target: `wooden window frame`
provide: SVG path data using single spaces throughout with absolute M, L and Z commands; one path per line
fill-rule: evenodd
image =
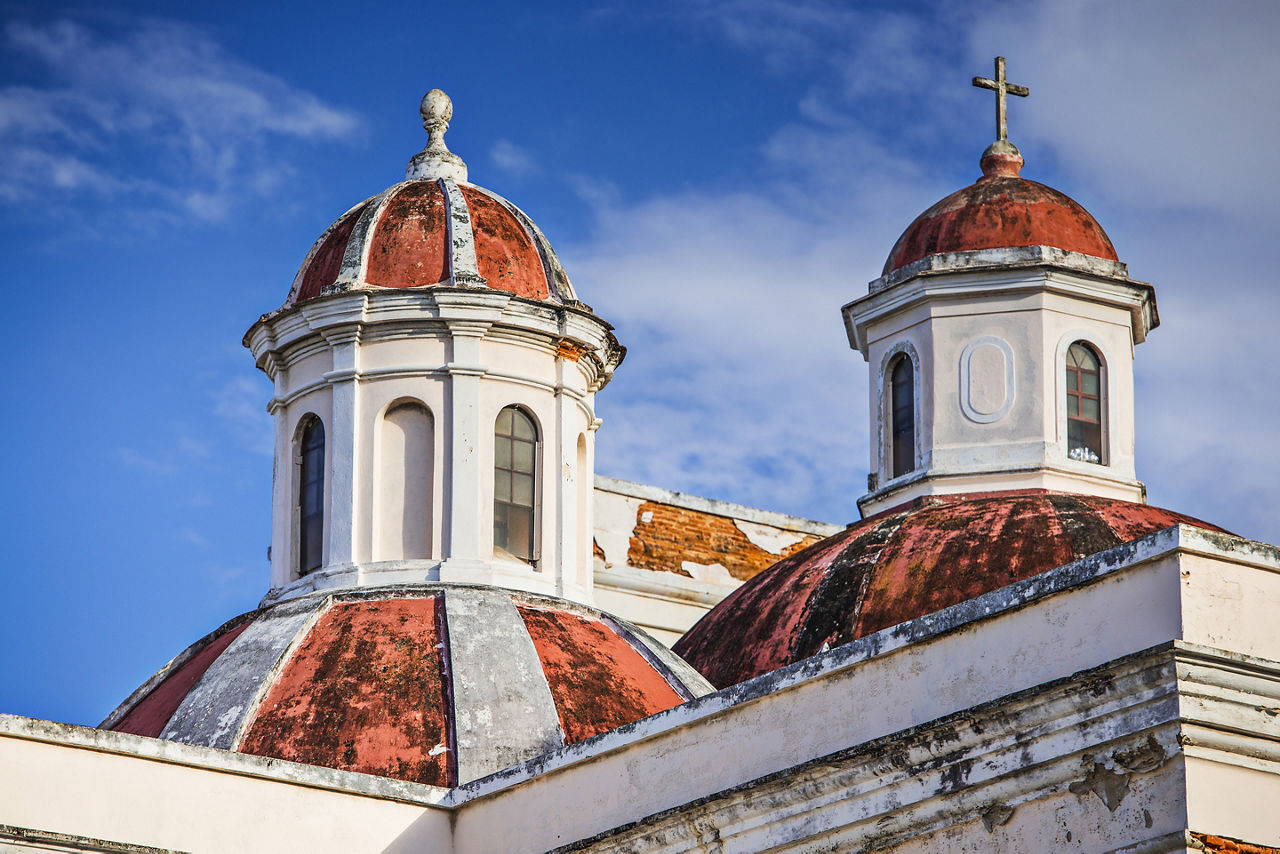
M 502 549 L 517 559 L 537 568 L 540 557 L 540 537 L 541 513 L 540 486 L 542 443 L 538 422 L 528 410 L 518 405 L 509 405 L 500 410 L 494 424 L 494 471 L 493 532 L 495 549 Z M 516 435 L 515 427 L 510 434 L 500 433 L 503 414 L 508 412 L 527 421 L 533 439 L 525 439 Z M 509 521 L 513 512 L 528 516 L 528 542 L 512 544 Z M 515 500 L 515 485 L 517 477 L 530 477 L 530 502 L 527 506 Z M 527 470 L 516 467 L 516 445 L 528 446 L 530 450 L 530 464 Z M 504 466 L 500 461 L 499 446 L 508 442 L 510 463 Z M 502 480 L 504 472 L 506 477 L 505 499 Z M 508 520 L 505 528 L 502 517 Z

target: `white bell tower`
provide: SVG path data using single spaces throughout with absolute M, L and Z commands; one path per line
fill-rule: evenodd
M 541 230 L 511 202 L 467 182 L 466 165 L 443 144 L 453 107 L 445 94 L 435 89 L 422 100 L 422 115 L 429 145 L 410 162 L 405 181 L 354 207 L 321 236 L 301 267 L 284 307 L 256 321 L 244 337 L 259 366 L 274 382 L 275 464 L 270 601 L 329 587 L 453 580 L 498 585 L 590 603 L 592 596 L 592 491 L 594 478 L 595 392 L 606 384 L 625 353 L 606 324 L 579 300 Z
M 871 366 L 869 405 L 872 439 L 868 493 L 857 502 L 865 517 L 926 495 L 1037 488 L 1143 502 L 1146 494 L 1134 468 L 1133 353 L 1158 321 L 1153 286 L 1130 279 L 1104 231 L 1080 205 L 1052 188 L 1018 177 L 1024 160 L 1006 136 L 1005 94 L 1028 95 L 1028 91 L 1004 81 L 1004 58 L 998 58 L 995 79 L 975 78 L 975 85 L 997 90 L 997 140 L 981 156 L 982 178 L 926 210 L 902 235 L 869 292 L 842 309 L 851 345 Z

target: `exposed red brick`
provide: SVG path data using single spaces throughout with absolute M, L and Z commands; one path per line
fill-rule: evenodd
M 144 698 L 135 705 L 112 729 L 116 731 L 151 737 L 158 737 L 185 697 L 219 656 L 248 626 L 247 622 L 216 637 L 167 677 Z
M 1210 854 L 1280 854 L 1280 847 L 1260 845 L 1229 838 L 1206 834 L 1192 831 L 1190 835 L 1202 844 L 1204 850 Z
M 815 535 L 805 535 L 800 541 L 776 555 L 757 546 L 727 517 L 656 502 L 644 502 L 639 509 L 628 552 L 628 564 L 633 567 L 689 575 L 682 567 L 684 560 L 705 565 L 719 564 L 725 567 L 733 577 L 742 580 L 751 578 L 780 559 L 800 551 L 818 540 Z M 642 521 L 651 512 L 649 521 Z
M 984 249 L 1045 245 L 1111 260 L 1118 260 L 1114 247 L 1102 228 L 1084 208 L 1063 193 L 1041 184 L 1016 177 L 994 176 L 982 178 L 974 184 L 946 197 L 917 217 L 901 236 L 891 251 L 883 269 L 884 275 L 933 254 Z
M 439 745 L 451 745 L 447 698 L 438 621 L 439 599 L 432 597 L 338 603 L 322 615 L 276 678 L 238 749 L 242 752 L 447 787 L 457 782 L 450 751 L 432 751 Z
M 567 743 L 573 743 L 608 731 L 680 704 L 682 699 L 644 657 L 603 622 L 565 612 L 519 607 L 546 675 Z

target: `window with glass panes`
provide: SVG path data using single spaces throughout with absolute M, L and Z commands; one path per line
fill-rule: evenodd
M 535 560 L 535 522 L 536 518 L 535 483 L 537 448 L 537 433 L 531 417 L 517 407 L 506 407 L 498 415 L 495 432 L 494 544 L 515 557 L 531 563 Z
M 1103 401 L 1100 373 L 1100 361 L 1092 349 L 1077 341 L 1068 350 L 1066 360 L 1066 394 L 1068 441 L 1068 454 L 1071 459 L 1101 464 L 1103 460 L 1102 447 L 1102 421 Z
M 305 574 L 320 568 L 322 563 L 323 535 L 324 449 L 324 427 L 318 418 L 311 417 L 303 431 L 300 452 L 298 508 L 299 514 L 299 574 Z
M 914 381 L 911 359 L 904 355 L 897 358 L 891 371 L 891 433 L 892 455 L 892 477 L 897 478 L 912 471 L 915 466 Z

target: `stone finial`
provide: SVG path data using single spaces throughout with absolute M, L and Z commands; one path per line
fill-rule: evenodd
M 1007 140 L 998 140 L 990 145 L 983 153 L 980 160 L 980 166 L 984 178 L 1007 177 L 1017 177 L 1024 164 L 1024 160 L 1016 146 Z
M 460 157 L 448 150 L 444 137 L 452 117 L 452 101 L 446 93 L 439 89 L 432 89 L 422 99 L 420 109 L 423 125 L 429 136 L 427 146 L 411 159 L 406 171 L 406 179 L 435 179 L 442 178 L 466 183 L 468 174 L 466 164 Z

